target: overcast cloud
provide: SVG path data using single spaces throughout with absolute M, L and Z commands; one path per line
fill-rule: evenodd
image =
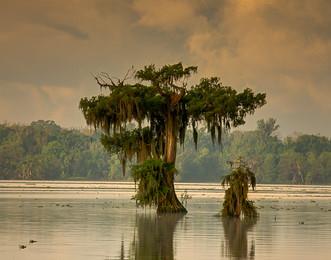
M 97 94 L 99 90 L 90 74 L 106 71 L 116 76 L 122 76 L 131 65 L 138 67 L 149 63 L 161 64 L 182 61 L 185 65 L 199 65 L 199 76 L 220 76 L 224 84 L 240 89 L 247 87 L 267 93 L 268 104 L 248 119 L 246 129 L 253 129 L 257 119 L 275 117 L 281 126 L 280 131 L 284 136 L 297 131 L 305 133 L 318 133 L 329 136 L 331 131 L 331 103 L 329 99 L 331 95 L 331 0 L 240 0 L 234 1 L 174 0 L 90 1 L 68 0 L 47 1 L 37 0 L 26 1 L 12 0 L 0 0 L 0 121 L 28 123 L 38 119 L 50 119 L 65 127 L 82 127 L 86 124 L 77 106 L 81 97 Z

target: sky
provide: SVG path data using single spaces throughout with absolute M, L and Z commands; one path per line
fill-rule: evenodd
M 331 1 L 327 0 L 141 0 L 59 0 L 55 1 L 33 0 L 0 0 L 0 122 L 17 123 L 25 124 L 38 119 L 53 120 L 63 127 L 86 127 L 85 121 L 77 106 L 81 97 L 96 95 L 101 92 L 91 74 L 106 72 L 113 76 L 122 77 L 132 65 L 138 69 L 145 65 L 152 64 L 160 65 L 181 62 L 185 65 L 197 65 L 199 69 L 197 77 L 219 76 L 224 84 L 239 90 L 248 87 L 267 94 L 267 104 L 253 115 L 247 117 L 247 124 L 242 129 L 254 129 L 258 119 L 276 118 L 280 128 L 279 133 L 283 136 L 290 135 L 296 132 L 331 136 Z

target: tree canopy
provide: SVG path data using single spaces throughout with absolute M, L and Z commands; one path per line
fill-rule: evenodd
M 254 113 L 255 109 L 265 104 L 265 93 L 254 94 L 251 89 L 246 89 L 240 93 L 230 87 L 222 85 L 219 78 L 204 78 L 196 85 L 188 87 L 187 78 L 197 71 L 197 67 L 185 67 L 180 63 L 172 65 L 166 65 L 159 69 L 152 65 L 148 66 L 134 73 L 134 83 L 128 83 L 124 80 L 116 83 L 106 74 L 102 74 L 96 77 L 97 82 L 101 88 L 109 89 L 109 95 L 102 94 L 89 98 L 80 99 L 80 107 L 86 120 L 87 124 L 103 130 L 102 144 L 111 152 L 119 154 L 122 161 L 131 160 L 135 154 L 138 163 L 148 158 L 165 158 L 166 127 L 169 122 L 169 112 L 173 115 L 174 130 L 181 144 L 184 144 L 186 130 L 189 125 L 193 128 L 194 143 L 197 144 L 198 133 L 197 129 L 198 125 L 206 123 L 208 131 L 213 142 L 221 142 L 222 132 L 245 123 L 245 115 Z M 128 126 L 132 127 L 132 122 L 136 123 L 136 128 L 128 130 Z

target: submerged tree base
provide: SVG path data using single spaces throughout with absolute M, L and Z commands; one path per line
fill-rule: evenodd
M 132 173 L 134 180 L 138 185 L 136 195 L 133 197 L 136 201 L 138 206 L 153 206 L 157 207 L 157 214 L 172 213 L 187 213 L 187 211 L 182 204 L 178 199 L 175 192 L 174 181 L 174 175 L 176 171 L 174 164 L 165 163 L 161 160 L 149 159 L 138 165 L 135 165 L 132 169 Z
M 186 208 L 178 201 L 177 197 L 174 197 L 174 200 L 163 202 L 158 205 L 157 210 L 157 214 L 170 214 L 168 213 L 175 214 L 186 214 L 187 212 Z
M 255 218 L 258 217 L 258 214 L 255 206 L 253 201 L 248 200 L 245 198 L 237 198 L 238 195 L 231 187 L 226 190 L 225 195 L 225 199 L 223 204 L 222 215 L 224 217 L 234 217 L 239 218 L 243 215 L 245 217 L 251 218 Z

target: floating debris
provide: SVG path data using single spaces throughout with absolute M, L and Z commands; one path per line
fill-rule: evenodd
M 21 249 L 25 249 L 26 247 L 26 245 L 19 245 L 20 250 Z
M 32 239 L 28 241 L 30 242 L 28 243 L 32 244 L 37 242 L 38 241 Z

